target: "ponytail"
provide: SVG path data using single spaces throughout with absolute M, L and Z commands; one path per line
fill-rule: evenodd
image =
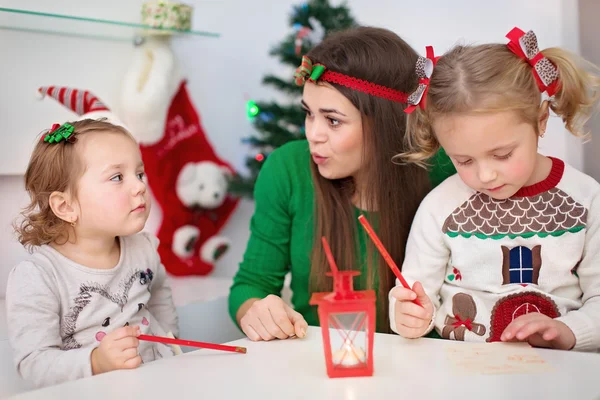
M 593 113 L 597 101 L 600 96 L 600 78 L 597 67 L 579 57 L 560 48 L 550 48 L 541 52 L 559 69 L 559 86 L 554 100 L 550 103 L 550 107 L 555 114 L 561 117 L 567 129 L 575 136 L 587 136 L 583 126 Z

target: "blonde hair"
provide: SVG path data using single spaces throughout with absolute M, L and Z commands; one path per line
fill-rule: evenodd
M 69 224 L 55 215 L 50 206 L 49 201 L 50 196 L 54 191 L 67 192 L 76 197 L 77 192 L 77 182 L 84 172 L 86 167 L 84 162 L 78 155 L 80 148 L 79 140 L 74 143 L 64 141 L 52 144 L 38 140 L 30 159 L 25 175 L 25 188 L 30 197 L 30 204 L 22 210 L 21 215 L 23 220 L 13 225 L 19 242 L 30 251 L 37 246 L 61 240 L 67 241 Z M 82 135 L 97 132 L 105 132 L 122 133 L 134 140 L 130 133 L 121 127 L 102 120 L 85 119 L 80 121 L 69 122 L 74 128 L 73 134 L 76 139 Z
M 408 151 L 395 157 L 394 160 L 426 166 L 428 161 L 440 148 L 433 127 L 435 119 L 444 115 L 467 113 L 489 113 L 505 111 L 514 111 L 526 122 L 534 126 L 537 132 L 540 113 L 541 94 L 536 82 L 531 66 L 512 52 L 504 44 L 487 44 L 474 46 L 457 46 L 439 59 L 431 78 L 425 110 L 417 109 L 409 116 L 406 140 Z M 595 66 L 577 56 L 559 48 L 549 48 L 541 52 L 559 69 L 559 87 L 554 99 L 550 104 L 551 110 L 561 118 L 570 132 L 577 136 L 585 136 L 584 125 L 591 115 L 599 95 L 600 80 Z

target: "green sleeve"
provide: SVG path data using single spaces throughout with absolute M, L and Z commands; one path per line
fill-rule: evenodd
M 284 157 L 276 150 L 268 158 L 262 168 L 257 179 L 254 192 L 255 210 L 250 222 L 250 236 L 243 259 L 235 276 L 229 295 L 229 312 L 232 319 L 236 323 L 236 314 L 240 306 L 250 298 L 263 298 L 270 294 L 280 295 L 285 276 L 289 269 L 290 257 L 291 218 L 289 210 L 291 187 L 287 166 Z
M 429 171 L 429 175 L 432 186 L 434 188 L 441 183 L 447 178 L 455 174 L 456 170 L 452 162 L 445 152 L 441 147 L 440 149 L 429 161 L 431 166 Z

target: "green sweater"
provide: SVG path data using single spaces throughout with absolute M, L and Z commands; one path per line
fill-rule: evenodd
M 316 307 L 309 305 L 310 295 L 309 291 L 310 261 L 314 233 L 313 224 L 314 189 L 309 165 L 310 155 L 307 141 L 301 140 L 288 143 L 273 152 L 262 167 L 255 186 L 255 211 L 250 224 L 250 236 L 244 256 L 232 285 L 229 298 L 229 312 L 234 321 L 238 309 L 247 300 L 253 298 L 263 298 L 270 294 L 280 295 L 285 275 L 291 271 L 292 307 L 305 318 L 309 325 L 319 325 Z M 455 171 L 445 154 L 436 156 L 430 176 L 432 182 L 435 186 Z M 366 235 L 359 234 L 359 249 L 362 259 L 366 257 L 365 242 Z M 354 285 L 356 290 L 365 290 L 363 279 L 357 278 Z M 366 263 L 361 260 L 360 265 L 361 277 L 366 276 Z M 378 303 L 377 312 L 389 312 Z M 362 228 L 357 220 L 357 230 L 362 233 Z M 357 218 L 360 210 L 356 210 Z

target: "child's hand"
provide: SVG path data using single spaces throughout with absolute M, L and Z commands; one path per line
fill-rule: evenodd
M 117 329 L 105 336 L 101 341 L 99 346 L 92 351 L 91 356 L 92 372 L 94 375 L 119 369 L 131 369 L 136 368 L 141 364 L 142 360 L 138 353 L 139 342 L 137 338 L 140 334 L 140 329 L 136 326 L 126 326 Z
M 283 301 L 280 297 L 274 295 L 270 295 L 262 299 L 255 301 L 240 320 L 240 326 L 249 339 L 255 341 L 265 340 L 267 341 L 275 338 L 284 339 L 294 336 L 301 338 L 305 336 L 308 325 L 302 315 L 294 310 Z
M 397 301 L 395 305 L 395 315 L 396 331 L 402 336 L 406 338 L 417 338 L 423 336 L 426 332 L 431 322 L 433 315 L 433 304 L 425 292 L 422 286 L 419 282 L 415 282 L 412 291 L 401 286 L 397 286 L 391 290 L 391 294 Z M 419 300 L 423 307 L 413 303 L 415 299 Z
M 557 349 L 568 350 L 572 349 L 576 342 L 575 336 L 569 327 L 562 322 L 551 318 L 541 313 L 528 313 L 513 320 L 506 328 L 501 336 L 501 341 L 525 341 L 536 347 L 545 347 Z

